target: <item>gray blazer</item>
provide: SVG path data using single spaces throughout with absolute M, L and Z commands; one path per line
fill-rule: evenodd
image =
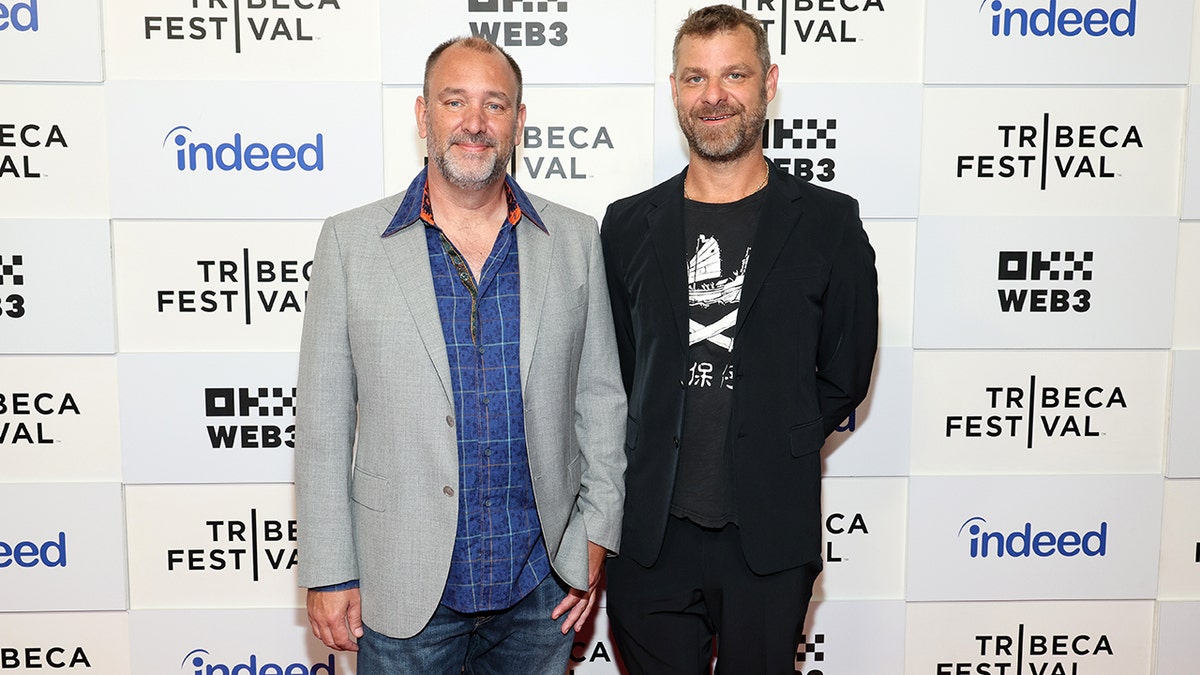
M 459 469 L 450 370 L 430 272 L 424 226 L 409 227 L 385 239 L 380 236 L 404 198 L 402 193 L 327 219 L 318 240 L 308 294 L 301 347 L 296 432 L 296 488 L 299 546 L 299 585 L 312 588 L 360 578 L 364 623 L 392 637 L 410 637 L 423 628 L 439 603 L 447 577 L 457 526 Z M 538 513 L 553 569 L 562 580 L 579 590 L 588 588 L 587 540 L 618 551 L 624 494 L 626 400 L 620 374 L 596 220 L 533 195 L 528 196 L 549 231 L 548 235 L 526 218 L 516 225 L 520 268 L 520 366 L 529 462 Z

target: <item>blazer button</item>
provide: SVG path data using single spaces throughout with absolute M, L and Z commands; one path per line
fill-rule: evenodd
M 443 486 L 443 492 L 446 496 L 450 497 L 454 497 L 454 489 L 449 486 Z
M 679 383 L 681 389 L 686 389 L 686 384 L 685 380 L 681 379 Z
M 446 422 L 449 427 L 453 427 L 454 425 L 454 418 L 451 414 L 445 417 L 446 421 Z
M 678 448 L 680 444 L 679 439 L 677 436 L 673 438 L 673 443 L 675 448 Z

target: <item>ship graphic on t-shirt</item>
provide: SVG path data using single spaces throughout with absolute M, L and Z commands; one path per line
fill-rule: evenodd
M 708 307 L 715 304 L 733 304 L 733 309 L 716 322 L 707 326 L 693 320 L 690 321 L 689 344 L 695 344 L 706 340 L 731 352 L 734 339 L 723 334 L 735 325 L 738 305 L 741 295 L 750 252 L 747 248 L 740 267 L 729 277 L 722 276 L 721 254 L 720 245 L 716 238 L 699 235 L 695 253 L 687 263 L 689 305 L 695 307 Z

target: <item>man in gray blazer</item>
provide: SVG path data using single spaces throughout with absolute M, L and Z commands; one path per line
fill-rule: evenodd
M 604 557 L 618 550 L 622 516 L 626 407 L 595 219 L 524 192 L 505 171 L 525 119 L 520 71 L 509 55 L 483 39 L 461 38 L 440 45 L 427 60 L 423 93 L 414 106 L 419 132 L 426 139 L 429 162 L 407 191 L 327 219 L 318 241 L 307 303 L 300 360 L 296 461 L 301 586 L 308 587 L 308 612 L 313 633 L 332 649 L 358 650 L 358 673 L 564 672 L 573 637 L 592 610 Z

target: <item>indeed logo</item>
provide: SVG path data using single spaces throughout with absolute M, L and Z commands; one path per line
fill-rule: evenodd
M 1005 0 L 992 0 L 990 7 L 992 11 L 991 32 L 993 36 L 1034 36 L 1038 37 L 1060 35 L 1071 37 L 1085 33 L 1093 38 L 1108 35 L 1132 37 L 1135 33 L 1137 0 L 1129 0 L 1128 7 L 1109 11 L 1103 8 L 1082 9 L 1070 7 L 1060 7 L 1058 0 L 1050 0 L 1047 6 L 1034 9 L 1006 7 Z M 980 7 L 981 12 L 987 0 Z
M 271 662 L 260 662 L 257 655 L 251 654 L 246 662 L 233 664 L 212 663 L 210 653 L 203 649 L 195 649 L 188 653 L 181 664 L 181 670 L 199 675 L 283 675 L 336 675 L 336 666 L 333 653 L 329 654 L 326 662 L 307 665 L 298 662 L 285 665 Z
M 11 28 L 19 32 L 37 32 L 39 28 L 38 11 L 38 0 L 28 0 L 24 2 L 14 2 L 10 3 L 0 2 L 0 32 Z
M 970 535 L 970 558 L 1006 557 L 1050 557 L 1057 554 L 1066 557 L 1073 557 L 1081 553 L 1088 557 L 1102 557 L 1106 555 L 1107 523 L 1102 521 L 1098 530 L 1084 533 L 1069 531 L 1056 534 L 1048 531 L 1033 532 L 1031 523 L 1026 523 L 1022 529 L 1007 533 L 997 531 L 991 532 L 985 531 L 986 519 L 977 516 L 967 519 L 960 528 L 958 536 L 962 536 L 964 529 Z
M 324 166 L 323 149 L 323 134 L 317 133 L 312 143 L 305 143 L 298 146 L 286 143 L 279 143 L 271 146 L 258 142 L 244 143 L 241 133 L 235 133 L 231 141 L 214 145 L 202 142 L 189 142 L 187 135 L 193 132 L 188 126 L 177 126 L 168 132 L 163 142 L 163 148 L 171 141 L 176 147 L 176 166 L 179 171 L 196 171 L 201 170 L 240 171 L 244 168 L 254 171 L 262 171 L 272 168 L 279 171 L 288 171 L 298 168 L 303 171 L 323 171 Z
M 15 563 L 18 567 L 31 568 L 40 565 L 47 567 L 66 567 L 67 563 L 66 552 L 66 539 L 65 532 L 60 531 L 56 538 L 40 544 L 32 541 L 23 541 L 11 544 L 0 540 L 0 569 L 9 567 Z

